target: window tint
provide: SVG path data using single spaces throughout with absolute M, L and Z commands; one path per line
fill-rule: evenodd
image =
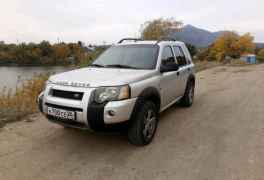
M 176 58 L 178 62 L 179 66 L 183 66 L 187 64 L 187 61 L 185 55 L 183 53 L 182 49 L 180 47 L 176 46 L 173 47 Z
M 162 58 L 162 64 L 167 64 L 176 63 L 175 60 L 171 47 L 168 46 L 163 49 Z

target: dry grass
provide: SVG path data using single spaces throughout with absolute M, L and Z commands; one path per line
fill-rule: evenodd
M 238 59 L 235 59 L 231 61 L 230 64 L 232 66 L 245 66 L 250 65 L 250 64 L 242 60 Z
M 48 75 L 38 75 L 29 80 L 25 81 L 20 84 L 16 89 L 14 93 L 10 88 L 9 90 L 5 88 L 0 92 L 0 127 L 4 126 L 6 123 L 11 122 L 17 121 L 26 116 L 27 115 L 34 113 L 38 111 L 37 108 L 36 100 L 38 95 L 41 91 L 43 88 L 48 77 Z

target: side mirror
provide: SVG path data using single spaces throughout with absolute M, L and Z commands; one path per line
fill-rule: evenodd
M 178 71 L 179 69 L 179 65 L 175 63 L 169 63 L 165 64 L 161 64 L 160 68 L 160 72 L 162 73 L 167 72 Z

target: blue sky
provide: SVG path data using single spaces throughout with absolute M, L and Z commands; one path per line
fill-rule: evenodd
M 225 30 L 234 30 L 240 33 L 250 32 L 256 37 L 255 41 L 264 42 L 264 9 L 264 0 L 188 0 L 183 1 L 161 0 L 99 0 L 21 0 L 0 0 L 0 39 L 9 42 L 38 42 L 44 39 L 52 42 L 56 42 L 58 38 L 66 42 L 71 42 L 80 40 L 86 43 L 101 43 L 104 41 L 108 43 L 113 43 L 124 37 L 129 37 L 138 36 L 140 27 L 145 21 L 161 17 L 173 17 L 177 20 L 181 21 L 185 24 L 189 24 L 212 31 Z

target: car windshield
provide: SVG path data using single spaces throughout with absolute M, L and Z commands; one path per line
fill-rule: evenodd
M 156 45 L 123 45 L 121 46 L 116 46 L 112 47 L 107 50 L 94 61 L 91 66 L 98 67 L 105 67 L 120 68 L 141 69 L 154 69 L 156 66 L 158 51 L 158 46 Z

